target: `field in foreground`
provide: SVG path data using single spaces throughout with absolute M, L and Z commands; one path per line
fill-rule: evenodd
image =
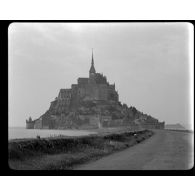
M 151 138 L 146 140 L 143 142 L 125 150 L 118 152 L 98 160 L 79 166 L 75 169 L 86 170 L 182 170 L 191 169 L 194 165 L 194 150 L 193 152 L 194 144 L 194 133 L 189 131 L 171 130 L 153 130 L 154 134 Z
M 14 140 L 9 142 L 9 165 L 11 169 L 24 170 L 36 170 L 69 169 L 73 169 L 77 165 L 87 162 L 91 160 L 96 160 L 102 157 L 112 153 L 116 151 L 120 151 L 143 141 L 153 135 L 153 132 L 148 130 L 144 130 L 137 132 L 119 132 L 103 134 L 85 136 L 81 137 L 73 137 L 69 138 L 65 137 L 59 137 L 47 139 L 18 140 Z

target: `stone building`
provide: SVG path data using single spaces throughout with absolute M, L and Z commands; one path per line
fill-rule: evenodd
M 107 80 L 107 79 L 103 74 L 97 73 L 96 72 L 94 65 L 94 61 L 93 54 L 92 52 L 91 68 L 90 66 L 89 74 L 89 78 L 78 78 L 78 80 L 77 84 L 73 84 L 71 88 L 71 96 L 75 101 L 82 100 L 89 100 L 102 101 L 100 100 L 109 101 L 118 101 L 118 94 L 115 89 L 115 84 L 110 85 Z
M 76 84 L 72 84 L 70 88 L 64 89 L 60 89 L 58 96 L 51 103 L 48 111 L 37 119 L 33 121 L 30 119 L 26 121 L 26 128 L 45 129 L 55 129 L 78 128 L 99 128 L 103 126 L 106 127 L 127 125 L 131 124 L 133 120 L 138 119 L 143 125 L 145 122 L 145 118 L 147 118 L 146 123 L 155 123 L 155 125 L 160 125 L 156 119 L 154 120 L 153 118 L 138 112 L 134 107 L 130 108 L 126 105 L 122 105 L 119 101 L 119 97 L 118 93 L 115 88 L 115 84 L 110 84 L 107 80 L 106 76 L 102 74 L 96 72 L 94 62 L 93 52 L 92 51 L 91 65 L 89 71 L 89 77 L 85 78 L 79 77 Z
M 119 98 L 118 95 L 117 91 L 115 89 L 115 84 L 109 84 L 106 77 L 102 74 L 98 73 L 96 73 L 94 65 L 94 61 L 93 54 L 92 52 L 91 68 L 90 66 L 89 74 L 89 78 L 81 78 L 83 77 L 78 78 L 77 83 L 78 84 L 72 84 L 70 89 L 61 89 L 59 93 L 57 98 L 53 101 L 51 103 L 50 109 L 56 111 L 56 115 L 57 113 L 66 112 L 71 107 L 77 107 L 78 103 L 81 101 L 113 101 L 117 102 Z
M 31 117 L 29 117 L 29 120 L 26 120 L 26 129 L 33 129 L 34 127 L 35 122 L 33 121 Z

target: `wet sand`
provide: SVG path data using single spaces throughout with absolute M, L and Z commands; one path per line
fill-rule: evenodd
M 193 148 L 194 138 L 194 133 L 176 131 L 164 130 L 152 130 L 156 133 L 150 138 L 141 143 L 129 148 L 124 150 L 102 158 L 96 161 L 94 161 L 75 167 L 75 170 L 184 170 L 193 168 L 193 164 L 194 158 L 193 160 L 194 153 Z

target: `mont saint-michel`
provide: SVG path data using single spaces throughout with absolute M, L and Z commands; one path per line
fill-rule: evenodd
M 12 23 L 9 27 L 9 114 L 8 147 L 9 167 L 13 170 L 132 170 L 134 176 L 136 170 L 182 170 L 193 169 L 194 161 L 194 136 L 191 118 L 193 112 L 189 96 L 194 93 L 190 88 L 193 76 L 190 70 L 193 66 L 188 48 L 193 42 L 189 36 L 194 30 L 192 25 L 184 22 L 161 23 L 101 22 L 91 22 L 84 23 L 73 22 L 31 23 Z M 55 174 L 74 175 L 78 172 L 62 171 Z
M 156 129 L 164 129 L 164 122 L 160 122 L 155 118 L 147 114 L 142 113 L 132 106 L 128 107 L 125 103 L 122 104 L 119 100 L 119 95 L 115 88 L 115 83 L 110 84 L 107 79 L 104 75 L 96 72 L 94 60 L 93 52 L 92 50 L 91 65 L 89 71 L 89 78 L 78 77 L 77 84 L 72 84 L 70 88 L 60 89 L 59 93 L 55 100 L 51 102 L 49 109 L 42 115 L 38 118 L 34 120 L 29 116 L 29 120 L 26 120 L 26 128 L 30 129 L 94 129 L 104 127 L 110 127 L 127 126 L 131 127 L 135 129 L 145 128 Z

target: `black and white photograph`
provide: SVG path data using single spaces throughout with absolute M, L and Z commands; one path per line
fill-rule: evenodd
M 191 170 L 194 165 L 194 115 L 193 84 L 194 76 L 193 58 L 194 26 L 188 22 L 14 22 L 9 25 L 8 32 L 8 161 L 10 170 L 65 170 L 132 170 Z

